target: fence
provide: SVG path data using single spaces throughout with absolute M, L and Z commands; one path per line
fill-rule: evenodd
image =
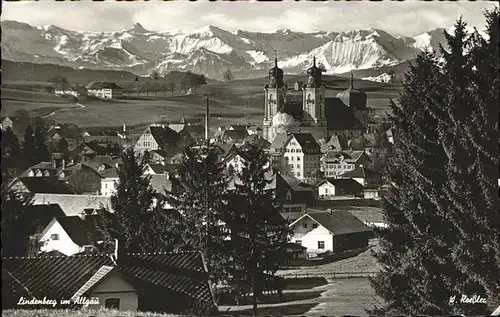
M 300 273 L 291 273 L 279 274 L 286 279 L 298 279 L 317 278 L 321 278 L 319 277 L 326 278 L 334 279 L 351 278 L 362 278 L 375 277 L 378 272 L 330 272 L 322 272 Z

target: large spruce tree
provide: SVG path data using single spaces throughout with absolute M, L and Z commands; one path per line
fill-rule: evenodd
M 177 171 L 177 177 L 174 181 L 180 185 L 173 187 L 172 192 L 167 195 L 167 201 L 182 217 L 182 233 L 183 241 L 181 250 L 202 250 L 206 256 L 208 269 L 211 277 L 215 283 L 221 283 L 226 279 L 227 245 L 227 230 L 223 220 L 226 213 L 225 195 L 227 187 L 227 177 L 224 164 L 220 160 L 217 148 L 205 145 L 186 148 L 182 161 Z
M 443 70 L 447 87 L 448 120 L 441 122 L 438 132 L 448 159 L 446 167 L 447 181 L 444 192 L 451 205 L 450 221 L 457 231 L 457 243 L 452 250 L 452 257 L 462 272 L 467 275 L 469 283 L 481 285 L 476 293 L 482 297 L 495 297 L 500 295 L 500 216 L 498 194 L 498 148 L 500 137 L 498 128 L 499 102 L 499 39 L 498 26 L 499 13 L 498 9 L 486 13 L 488 39 L 483 39 L 478 33 L 468 36 L 466 29 L 466 23 L 460 20 L 456 23 L 454 34 L 446 34 L 447 45 L 442 50 L 445 61 Z M 469 290 L 468 295 L 475 294 Z
M 281 216 L 281 206 L 276 202 L 274 190 L 269 190 L 268 185 L 272 182 L 269 177 L 271 170 L 270 160 L 262 148 L 255 146 L 248 146 L 246 150 L 248 159 L 246 160 L 241 172 L 237 172 L 234 183 L 235 189 L 229 195 L 229 216 L 227 220 L 231 234 L 231 283 L 246 293 L 249 288 L 253 294 L 253 308 L 254 316 L 257 316 L 257 298 L 261 295 L 265 285 L 280 286 L 273 282 L 277 281 L 274 275 L 285 256 L 286 246 L 289 236 L 288 222 Z
M 482 314 L 488 312 L 485 303 L 461 303 L 461 295 L 495 296 L 498 292 L 499 275 L 498 244 L 498 190 L 496 183 L 498 170 L 498 52 L 495 58 L 490 44 L 476 38 L 475 44 L 467 35 L 465 23 L 460 19 L 455 26 L 454 35 L 446 34 L 448 44 L 442 48 L 443 62 L 441 66 L 432 54 L 422 52 L 406 74 L 403 92 L 393 110 L 398 130 L 398 137 L 395 141 L 395 152 L 388 169 L 389 192 L 383 199 L 384 213 L 389 226 L 377 232 L 380 238 L 380 249 L 375 255 L 384 268 L 372 281 L 372 286 L 385 303 L 371 312 L 377 314 L 437 315 L 442 314 Z M 478 64 L 491 62 L 494 58 L 497 67 Z M 488 21 L 495 20 L 498 35 L 498 13 Z M 478 127 L 480 120 L 487 120 L 484 126 Z M 476 55 L 485 57 L 481 62 Z
M 108 241 L 118 240 L 119 246 L 119 251 L 132 253 L 149 252 L 169 252 L 175 250 L 180 240 L 178 232 L 180 220 L 175 211 L 164 209 L 164 200 L 161 195 L 155 192 L 150 183 L 150 176 L 142 174 L 147 161 L 142 157 L 135 154 L 132 148 L 128 148 L 122 155 L 122 160 L 117 169 L 119 181 L 116 185 L 116 191 L 111 198 L 112 211 L 105 209 L 100 212 L 103 218 L 100 228 Z

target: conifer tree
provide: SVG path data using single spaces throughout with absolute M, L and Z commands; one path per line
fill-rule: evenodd
M 182 229 L 183 243 L 182 250 L 200 250 L 205 253 L 209 272 L 212 279 L 215 283 L 224 283 L 226 276 L 227 246 L 227 231 L 224 223 L 225 207 L 225 194 L 227 187 L 227 177 L 224 164 L 220 161 L 217 148 L 204 145 L 185 149 L 185 154 L 178 168 L 175 182 L 179 184 L 167 197 L 168 203 L 178 212 L 182 215 Z
M 231 233 L 231 282 L 243 290 L 251 289 L 253 296 L 253 308 L 254 316 L 257 316 L 257 298 L 261 295 L 265 285 L 274 285 L 280 287 L 274 282 L 279 281 L 274 275 L 284 257 L 289 236 L 288 222 L 280 215 L 281 207 L 275 199 L 275 193 L 266 186 L 271 183 L 269 175 L 271 171 L 270 159 L 260 147 L 253 145 L 246 148 L 249 157 L 240 173 L 236 173 L 235 184 L 235 190 L 229 194 L 229 215 L 228 222 Z
M 448 161 L 446 168 L 448 182 L 444 192 L 451 205 L 450 221 L 457 230 L 457 243 L 452 250 L 452 254 L 460 270 L 469 277 L 467 282 L 481 285 L 475 293 L 483 298 L 500 296 L 500 216 L 498 194 L 498 146 L 500 139 L 498 128 L 499 102 L 499 70 L 498 9 L 486 13 L 488 40 L 483 39 L 476 33 L 471 37 L 467 34 L 466 23 L 460 19 L 456 24 L 454 34 L 445 34 L 448 46 L 442 50 L 445 61 L 444 72 L 447 85 L 448 120 L 443 122 L 438 130 Z
M 420 54 L 405 76 L 404 90 L 393 110 L 399 135 L 395 142 L 395 155 L 390 161 L 388 177 L 390 189 L 383 199 L 384 214 L 389 225 L 386 229 L 376 230 L 380 238 L 380 250 L 374 255 L 383 266 L 383 271 L 371 281 L 375 291 L 385 301 L 384 305 L 373 310 L 373 314 L 441 315 L 446 314 L 484 314 L 488 310 L 484 303 L 461 303 L 461 295 L 498 296 L 500 262 L 498 258 L 498 201 L 496 180 L 498 173 L 498 68 L 478 64 L 489 61 L 498 66 L 498 54 L 494 55 L 492 47 L 477 39 L 482 45 L 475 44 L 468 37 L 465 23 L 460 19 L 455 26 L 454 35 L 446 34 L 447 46 L 442 48 L 444 63 L 439 67 L 435 57 L 427 53 Z M 478 120 L 486 120 L 486 126 L 478 128 Z M 496 31 L 498 35 L 498 13 L 496 19 Z
M 143 169 L 147 162 L 144 158 L 135 154 L 132 148 L 128 148 L 122 156 L 122 160 L 117 169 L 119 181 L 116 185 L 116 191 L 111 197 L 112 213 L 109 209 L 101 211 L 103 219 L 99 226 L 108 241 L 118 240 L 120 252 L 168 252 L 173 251 L 179 242 L 178 227 L 178 215 L 173 211 L 163 210 L 164 202 L 163 198 L 154 191 L 150 183 L 150 176 L 143 174 Z

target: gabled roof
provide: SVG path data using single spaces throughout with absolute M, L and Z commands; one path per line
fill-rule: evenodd
M 338 160 L 342 156 L 346 162 L 349 163 L 354 164 L 358 162 L 358 160 L 366 153 L 362 150 L 358 150 L 360 151 L 329 151 L 325 154 L 324 159 L 325 162 L 330 162 Z
M 321 153 L 319 144 L 317 142 L 311 133 L 292 133 L 293 138 L 298 142 L 302 149 L 303 153 L 312 154 L 319 154 Z
M 31 220 L 29 223 L 25 223 L 25 226 L 28 227 L 27 230 L 30 234 L 41 233 L 47 226 L 55 217 L 60 217 L 65 216 L 65 214 L 61 207 L 57 204 L 45 204 L 43 205 L 32 205 L 28 206 L 26 210 L 27 214 L 27 219 Z
M 362 166 L 356 166 L 355 169 L 344 173 L 339 176 L 341 178 L 364 178 L 366 177 L 365 172 L 365 168 Z
M 152 169 L 154 173 L 158 174 L 162 174 L 166 172 L 165 166 L 159 163 L 148 163 L 147 166 L 148 167 Z
M 103 240 L 104 238 L 103 234 L 98 230 L 101 217 L 96 215 L 88 215 L 83 219 L 79 216 L 70 216 L 58 217 L 54 219 L 62 226 L 64 230 L 75 244 L 80 245 L 78 246 L 90 245 L 94 242 Z
M 29 176 L 29 172 L 32 171 L 40 170 L 44 172 L 47 171 L 49 172 L 50 176 L 55 176 L 57 172 L 57 168 L 54 168 L 54 164 L 51 162 L 40 162 L 30 167 L 24 171 L 21 175 L 21 177 L 27 177 Z
M 272 142 L 270 146 L 271 151 L 276 151 L 283 148 L 287 142 L 291 139 L 291 135 L 290 135 L 286 133 L 280 133 L 276 135 Z
M 155 126 L 150 126 L 148 129 L 150 130 L 151 134 L 160 147 L 160 148 L 164 147 L 168 145 L 177 145 L 177 144 L 180 140 L 180 136 L 178 133 L 171 129 L 167 127 Z
M 112 266 L 113 262 L 110 256 L 96 255 L 87 255 L 87 256 L 53 257 L 41 256 L 43 257 L 17 258 L 3 258 L 2 261 L 3 268 L 13 276 L 37 299 L 42 299 L 45 297 L 49 299 L 66 299 L 71 296 L 104 265 Z M 1 289 L 4 290 L 4 284 Z
M 344 193 L 349 194 L 355 194 L 359 193 L 363 191 L 363 186 L 359 183 L 351 178 L 341 178 L 337 179 L 333 178 L 327 178 L 318 183 L 317 186 L 320 186 L 325 183 L 328 182 L 337 188 L 341 189 Z
M 332 150 L 339 151 L 346 149 L 347 149 L 348 143 L 346 139 L 342 136 L 337 135 L 333 135 L 328 142 L 324 143 L 321 147 L 321 153 L 325 153 Z
M 107 169 L 106 169 L 100 172 L 99 173 L 102 179 L 103 178 L 119 178 L 117 169 L 116 167 L 112 167 Z
M 72 194 L 74 193 L 66 183 L 60 180 L 56 177 L 20 177 L 11 184 L 17 181 L 23 184 L 29 192 L 34 193 L 42 193 L 65 194 Z
M 234 129 L 236 130 L 226 130 L 222 131 L 222 136 L 221 134 L 220 138 L 227 138 L 233 141 L 240 141 L 244 139 L 249 136 L 248 132 L 245 128 L 244 130 L 238 129 Z
M 307 213 L 293 222 L 290 226 L 290 228 L 306 217 L 311 219 L 317 223 L 322 226 L 334 235 L 339 235 L 372 231 L 372 229 L 367 226 L 360 220 L 349 212 L 345 210 L 337 210 L 330 212 L 315 212 Z
M 90 82 L 85 88 L 89 90 L 107 89 L 124 89 L 116 84 L 117 83 L 111 82 L 106 82 L 102 81 L 100 82 Z
M 36 193 L 33 198 L 33 205 L 58 204 L 64 212 L 66 216 L 79 215 L 85 208 L 95 209 L 99 209 L 103 207 L 107 208 L 112 209 L 110 197 L 95 195 L 79 195 L 57 194 L 44 194 Z
M 203 255 L 199 252 L 182 253 L 123 254 L 115 261 L 110 255 L 100 254 L 91 254 L 57 257 L 49 257 L 45 256 L 25 258 L 4 258 L 2 274 L 2 294 L 7 296 L 2 298 L 2 302 L 17 303 L 19 296 L 25 295 L 29 298 L 43 299 L 44 297 L 55 300 L 68 299 L 74 296 L 83 296 L 87 294 L 110 274 L 116 272 L 139 291 L 146 292 L 170 292 L 182 295 L 205 305 L 216 307 Z
M 213 297 L 209 283 L 203 257 L 200 252 L 190 252 L 186 253 L 168 253 L 146 254 L 129 254 L 118 258 L 118 267 L 120 272 L 125 276 L 131 277 L 142 284 L 154 286 L 183 294 L 192 298 L 198 301 L 207 302 L 213 302 Z

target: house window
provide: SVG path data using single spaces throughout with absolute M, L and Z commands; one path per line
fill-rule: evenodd
M 308 225 L 307 227 L 307 223 L 303 223 L 303 228 L 306 229 L 307 229 Z
M 112 309 L 117 309 L 118 311 L 120 304 L 120 299 L 118 298 L 107 298 L 105 301 L 105 308 Z
M 300 177 L 301 175 L 301 173 L 299 172 L 297 172 L 297 176 Z
M 325 249 L 325 242 L 323 241 L 318 241 L 318 249 Z
M 50 240 L 59 240 L 59 234 L 52 234 L 50 238 L 52 239 Z
M 300 157 L 297 157 L 297 161 L 300 161 Z
M 312 227 L 313 229 L 318 227 L 318 224 L 314 223 L 313 225 L 312 223 Z
M 301 245 L 302 245 L 302 241 L 300 240 L 296 240 L 295 243 Z
M 300 164 L 299 165 L 298 163 L 297 168 L 300 168 Z

